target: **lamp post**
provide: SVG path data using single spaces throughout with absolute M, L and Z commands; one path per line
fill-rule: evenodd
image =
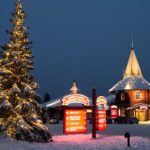
M 92 105 L 93 103 L 92 112 L 92 139 L 96 139 L 96 90 L 94 87 L 92 90 Z
M 127 138 L 127 146 L 130 147 L 130 133 L 128 132 L 127 131 L 124 135 L 125 138 Z

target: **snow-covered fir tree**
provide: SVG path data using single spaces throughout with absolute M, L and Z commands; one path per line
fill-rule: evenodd
M 51 139 L 51 135 L 48 130 L 43 124 L 41 120 L 41 110 L 39 105 L 36 99 L 39 99 L 39 95 L 34 91 L 40 86 L 34 81 L 34 77 L 32 73 L 33 68 L 33 56 L 31 50 L 31 46 L 30 48 L 31 43 L 28 39 L 28 27 L 25 27 L 25 23 L 24 18 L 25 20 L 26 15 L 23 10 L 22 4 L 22 0 L 18 0 L 15 8 L 13 12 L 11 21 L 13 26 L 12 30 L 7 32 L 10 36 L 9 42 L 2 47 L 0 65 L 0 134 L 8 136 L 14 139 L 41 142 L 47 142 Z

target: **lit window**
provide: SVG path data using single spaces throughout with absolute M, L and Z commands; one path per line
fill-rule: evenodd
M 136 99 L 141 99 L 141 92 L 140 91 L 136 92 L 136 96 L 135 94 Z
M 121 101 L 124 101 L 125 99 L 125 93 L 121 93 Z

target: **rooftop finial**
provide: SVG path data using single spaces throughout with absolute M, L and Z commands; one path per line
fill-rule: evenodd
M 131 36 L 131 47 L 133 50 L 134 46 L 133 35 L 133 34 Z
M 77 75 L 76 67 L 75 69 L 74 67 L 73 74 L 74 81 L 76 81 Z
M 74 80 L 73 84 L 70 90 L 70 93 L 73 94 L 78 94 L 79 92 L 79 90 L 77 86 L 76 80 Z

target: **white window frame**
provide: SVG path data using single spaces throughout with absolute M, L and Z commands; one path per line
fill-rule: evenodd
M 135 95 L 135 99 L 137 100 L 141 100 L 142 95 L 140 91 L 137 91 Z

